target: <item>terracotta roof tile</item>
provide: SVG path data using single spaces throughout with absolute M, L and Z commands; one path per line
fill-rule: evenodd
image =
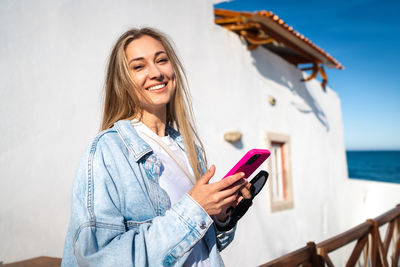
M 238 19 L 236 25 L 240 24 L 240 21 L 244 21 L 248 23 L 253 22 L 260 24 L 263 31 L 274 38 L 279 39 L 278 41 L 282 43 L 288 47 L 293 49 L 307 58 L 314 63 L 324 64 L 328 67 L 333 67 L 339 69 L 344 69 L 344 67 L 333 57 L 315 44 L 303 35 L 295 30 L 281 19 L 279 16 L 270 11 L 261 10 L 253 13 L 247 12 L 241 12 L 219 9 L 215 9 L 215 16 L 222 18 L 237 17 Z M 222 26 L 225 23 L 217 23 Z M 289 37 L 291 36 L 295 37 L 295 39 Z

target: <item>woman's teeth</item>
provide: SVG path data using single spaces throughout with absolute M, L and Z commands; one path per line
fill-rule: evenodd
M 161 84 L 159 85 L 153 86 L 148 88 L 148 90 L 155 90 L 160 89 L 166 86 L 164 85 L 166 84 Z

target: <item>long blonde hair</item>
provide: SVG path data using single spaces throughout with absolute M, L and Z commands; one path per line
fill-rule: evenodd
M 197 155 L 198 152 L 206 165 L 206 158 L 203 145 L 196 132 L 194 125 L 192 108 L 187 87 L 187 79 L 182 65 L 173 48 L 171 43 L 164 34 L 152 28 L 146 28 L 137 29 L 135 28 L 129 30 L 122 34 L 115 44 L 110 55 L 108 65 L 105 83 L 105 93 L 103 117 L 101 129 L 104 130 L 112 127 L 115 122 L 122 119 L 130 120 L 140 115 L 143 108 L 139 99 L 137 87 L 134 82 L 130 74 L 125 51 L 126 48 L 130 42 L 143 36 L 149 36 L 160 42 L 163 46 L 167 54 L 174 69 L 176 80 L 176 87 L 174 95 L 167 107 L 167 125 L 174 128 L 181 133 L 184 142 L 185 150 L 196 178 L 199 179 L 203 173 L 203 168 Z

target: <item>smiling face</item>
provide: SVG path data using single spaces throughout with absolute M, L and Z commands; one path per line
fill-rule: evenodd
M 143 107 L 143 112 L 158 113 L 166 113 L 166 106 L 170 101 L 174 95 L 176 84 L 175 74 L 173 66 L 162 44 L 158 41 L 150 36 L 145 35 L 130 42 L 125 49 L 126 56 L 130 73 L 137 87 L 133 90 L 140 90 L 138 95 Z

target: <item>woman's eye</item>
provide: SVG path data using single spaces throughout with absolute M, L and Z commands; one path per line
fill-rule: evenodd
M 159 63 L 163 63 L 168 62 L 168 59 L 166 58 L 161 58 L 163 59 L 159 59 L 158 62 Z
M 143 65 L 135 65 L 134 67 L 133 65 L 133 70 L 139 70 L 143 68 Z

